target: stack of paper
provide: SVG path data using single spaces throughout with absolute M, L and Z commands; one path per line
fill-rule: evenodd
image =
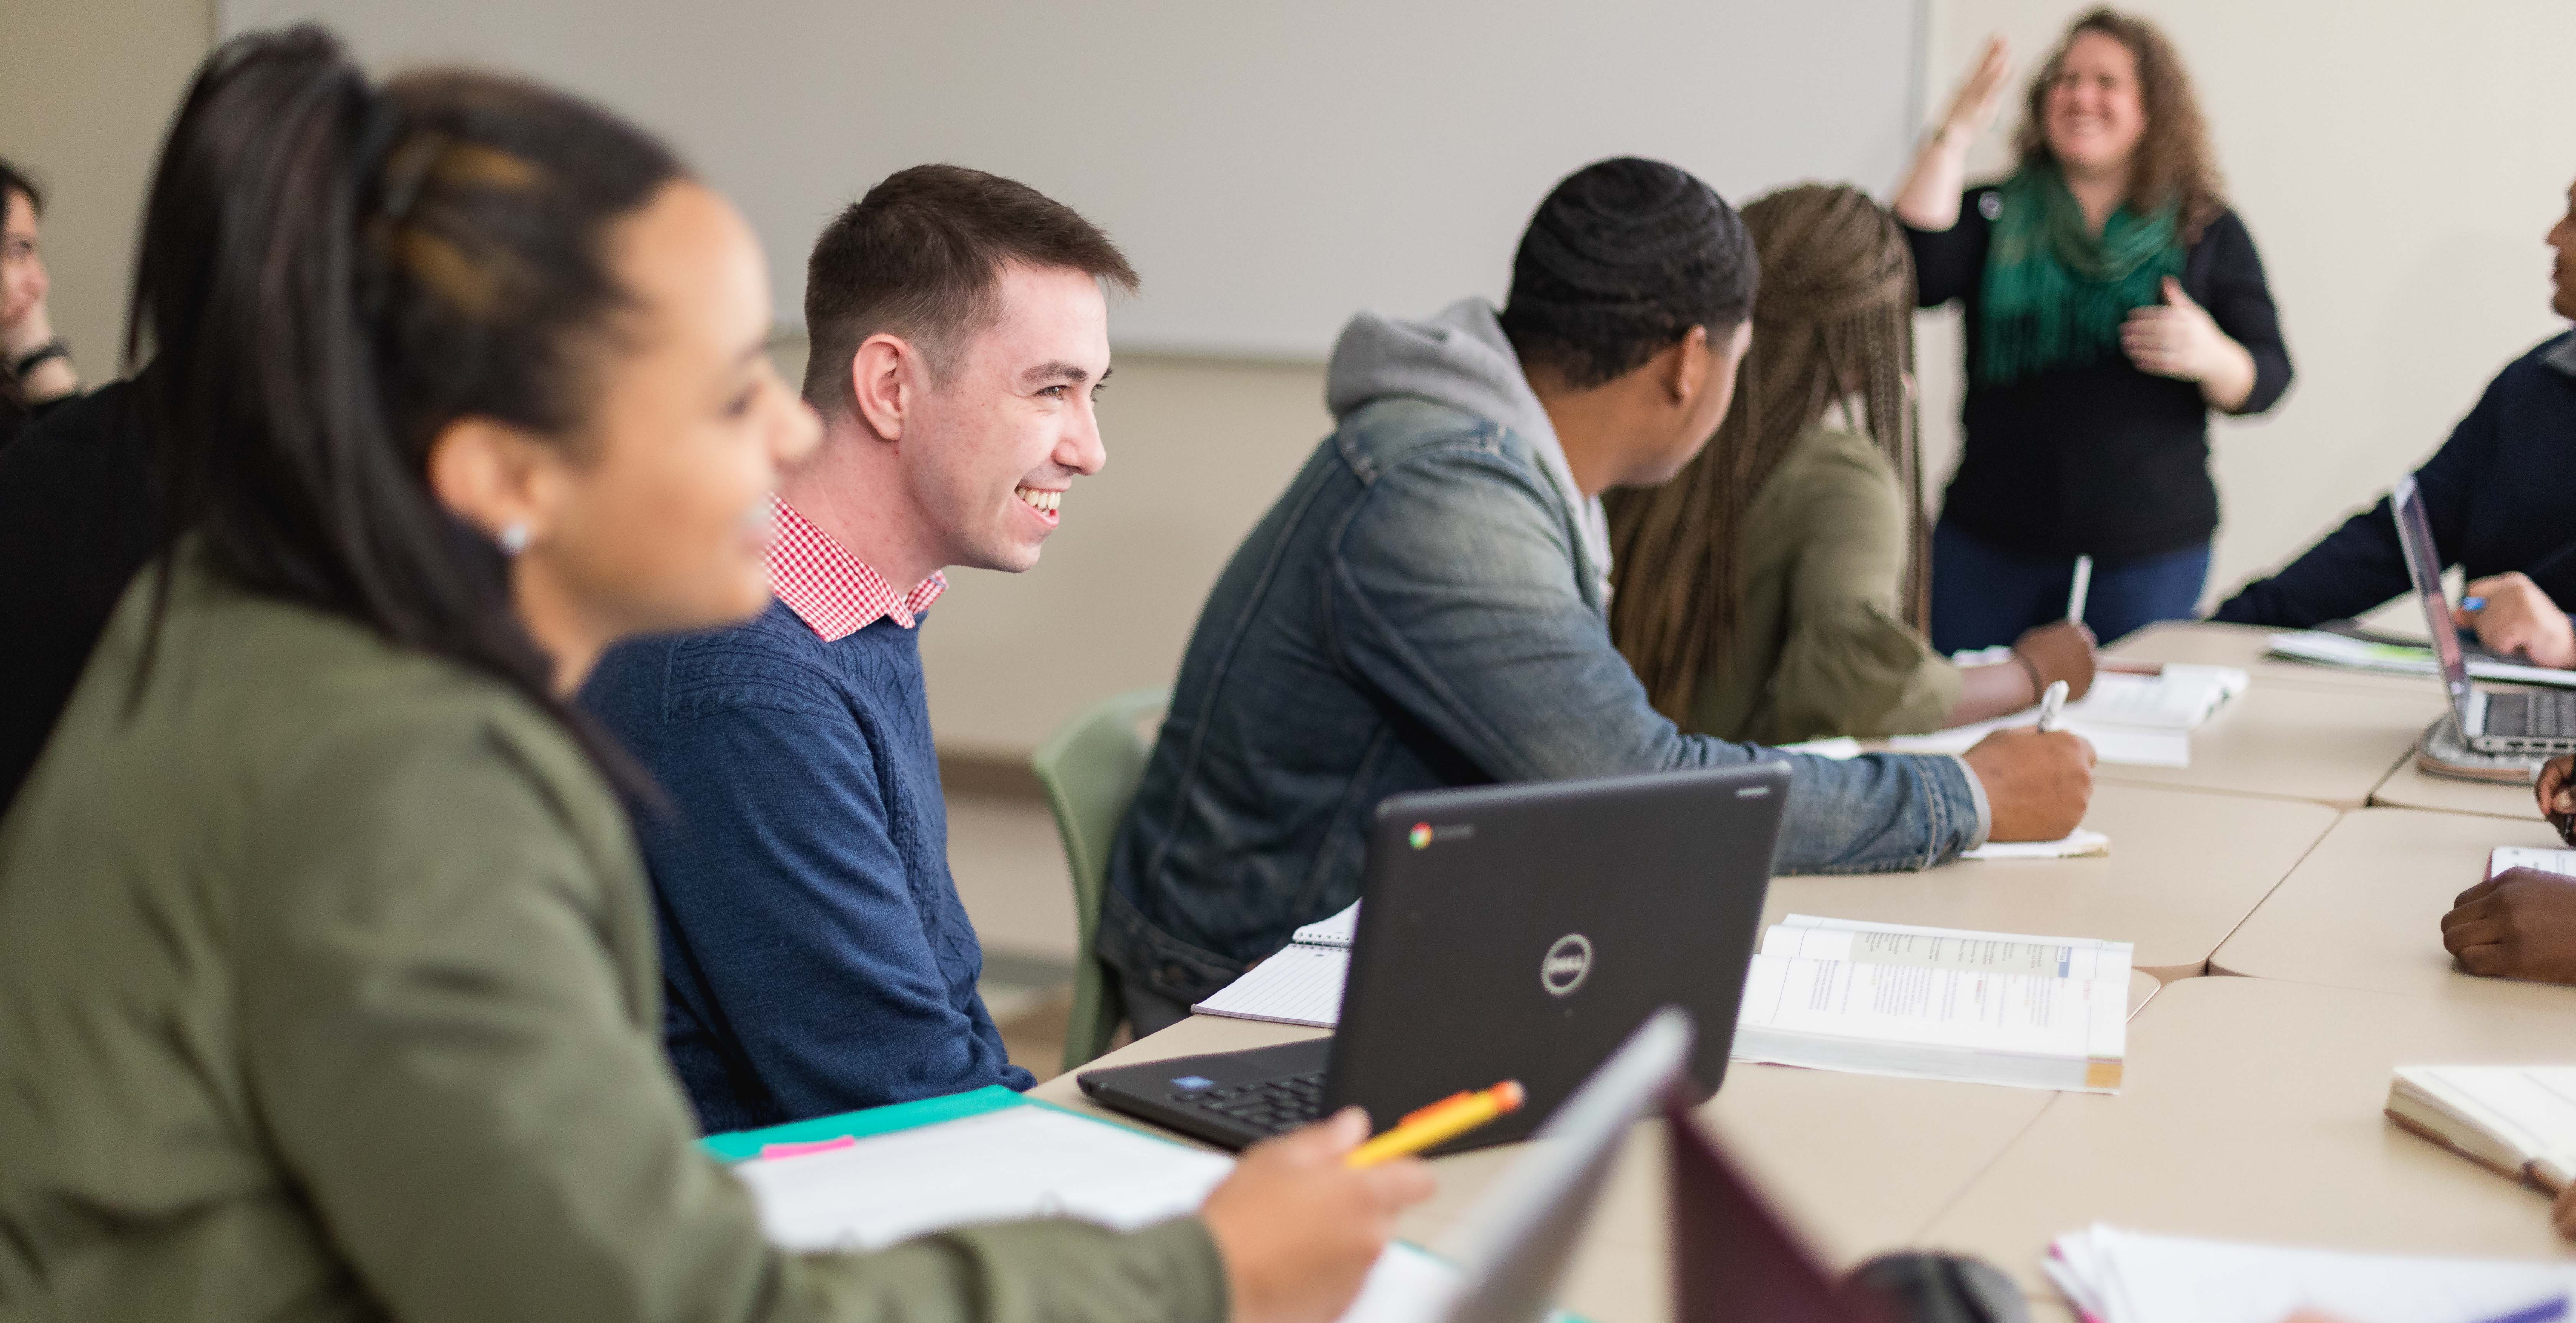
M 2106 670 L 2098 671 L 2085 697 L 2067 707 L 2068 716 L 2081 721 L 2154 729 L 2188 730 L 2197 728 L 2228 700 L 2244 692 L 2251 682 L 2248 672 L 2238 668 L 2169 662 L 2155 675 Z
M 1793 916 L 1769 929 L 1748 980 L 1733 1048 L 1734 1058 L 1844 1071 L 2055 1089 L 2116 1092 L 2121 1082 L 2132 946 L 2121 942 L 2012 935 Z
M 2299 631 L 2271 635 L 2268 650 L 2274 656 L 2343 668 L 2390 674 L 2431 676 L 2439 671 L 2430 645 L 2395 644 L 2365 640 L 2322 631 Z M 2576 688 L 2576 671 L 2558 669 L 2474 656 L 2466 659 L 2467 670 L 2474 679 Z
M 810 1251 L 876 1248 L 935 1229 L 979 1222 L 1049 1216 L 1074 1217 L 1128 1230 L 1193 1210 L 1232 1169 L 1232 1159 L 1055 1108 L 1025 1103 L 951 1121 L 871 1136 L 820 1151 L 744 1162 L 733 1169 L 752 1191 L 768 1238 L 785 1248 Z
M 1332 916 L 1294 931 L 1291 943 L 1192 1009 L 1199 1013 L 1325 1028 L 1335 1027 L 1361 902 L 1357 902 Z
M 1992 842 L 1961 853 L 1960 858 L 1968 860 L 2034 860 L 2105 856 L 2109 854 L 2109 838 L 2103 833 L 2079 828 L 2064 839 L 2042 842 Z
M 795 1251 L 866 1250 L 942 1229 L 991 1221 L 1064 1216 L 1129 1230 L 1194 1212 L 1233 1168 L 1232 1159 L 1034 1102 L 1016 1101 L 984 1114 L 870 1136 L 797 1156 L 750 1160 L 732 1168 L 752 1192 L 769 1240 Z M 1438 1318 L 1460 1287 L 1454 1264 L 1399 1241 L 1380 1257 L 1341 1323 L 1421 1323 Z
M 2523 847 L 2497 847 L 2491 851 L 2487 875 L 2491 878 L 2514 867 L 2528 867 L 2538 871 L 2576 877 L 2576 850 L 2547 849 Z
M 2249 687 L 2249 674 L 2237 668 L 2170 663 L 2157 676 L 2100 670 L 2085 698 L 2065 706 L 2063 728 L 2088 740 L 2102 763 L 2138 766 L 2188 767 L 2188 732 L 2205 722 L 2220 706 Z M 1891 737 L 1889 747 L 1906 752 L 1963 753 L 1994 730 L 2028 728 L 2036 723 L 2038 708 L 2034 707 L 2003 717 L 1926 734 Z
M 2399 1067 L 2392 1084 L 2384 1112 L 2392 1121 L 2509 1177 L 2555 1192 L 2576 1176 L 2576 1067 L 2524 1066 Z
M 2576 1264 L 2371 1255 L 2149 1235 L 2098 1225 L 2056 1239 L 2044 1263 L 2048 1275 L 2086 1318 L 2103 1323 L 2278 1323 L 2299 1310 L 2315 1311 L 2347 1323 L 2500 1323 L 2559 1318 L 2576 1283 Z

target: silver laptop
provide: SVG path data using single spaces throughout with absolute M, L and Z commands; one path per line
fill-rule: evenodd
M 2453 709 L 2455 721 L 2466 747 L 2482 753 L 2576 753 L 2576 690 L 2484 691 L 2472 685 L 2450 602 L 2441 580 L 2442 565 L 2416 483 L 2410 474 L 2400 479 L 2392 495 L 2392 508 L 2409 574 L 2423 608 L 2440 678 Z

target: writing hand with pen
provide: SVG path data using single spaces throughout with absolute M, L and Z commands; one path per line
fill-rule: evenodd
M 2482 646 L 2501 656 L 2519 657 L 2539 666 L 2576 669 L 2576 622 L 2525 574 L 2516 570 L 2467 583 L 2464 599 L 2453 611 L 2457 627 L 2473 630 Z
M 2477 975 L 2576 985 L 2576 878 L 2522 866 L 2492 876 L 2456 896 L 2454 906 L 2441 920 L 2443 942 L 2465 971 Z M 2576 758 L 2561 756 L 2544 765 L 2535 789 L 2539 808 L 2572 846 L 2576 839 Z M 2563 1204 L 2562 1227 L 2576 1226 L 2576 1204 Z

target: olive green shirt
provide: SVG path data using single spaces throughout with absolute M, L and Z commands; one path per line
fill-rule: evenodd
M 607 784 L 553 720 L 500 685 L 321 613 L 229 589 L 195 569 L 181 571 L 151 679 L 129 705 L 149 609 L 149 574 L 128 592 L 33 775 L 0 830 L 0 1319 L 224 1323 L 257 1320 L 913 1320 L 1217 1322 L 1229 1309 L 1222 1267 L 1202 1223 L 1186 1218 L 1125 1236 L 1061 1220 L 952 1231 L 869 1255 L 793 1255 L 766 1244 L 744 1187 L 694 1145 L 692 1116 L 662 1055 L 654 920 L 630 827 Z
M 1716 645 L 1696 692 L 1691 730 L 1721 737 L 1772 744 L 1843 735 L 1865 737 L 1936 730 L 1957 701 L 1962 686 L 1959 670 L 1902 620 L 1903 575 L 1910 551 L 1904 492 L 1887 462 L 1867 436 L 1820 426 L 1801 437 L 1755 495 L 1740 535 L 1737 627 Z

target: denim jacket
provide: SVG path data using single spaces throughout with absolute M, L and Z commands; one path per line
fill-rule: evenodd
M 1335 358 L 1333 396 L 1341 421 L 1228 564 L 1199 620 L 1140 790 L 1115 842 L 1096 952 L 1130 981 L 1183 1003 L 1203 998 L 1285 943 L 1294 928 L 1345 907 L 1359 894 L 1366 830 L 1378 801 L 1399 792 L 1493 782 L 1562 779 L 1793 758 L 1795 775 L 1774 867 L 1789 872 L 1864 872 L 1929 867 L 1983 841 L 1983 794 L 1957 759 L 1892 755 L 1833 761 L 1686 734 L 1656 712 L 1607 631 L 1606 549 L 1562 470 L 1563 456 L 1534 399 L 1470 412 L 1477 390 L 1395 373 L 1407 393 L 1369 394 L 1341 382 L 1355 324 Z M 1458 305 L 1425 330 L 1510 364 L 1510 384 L 1527 393 L 1489 306 Z M 1518 428 L 1479 413 L 1518 413 Z

